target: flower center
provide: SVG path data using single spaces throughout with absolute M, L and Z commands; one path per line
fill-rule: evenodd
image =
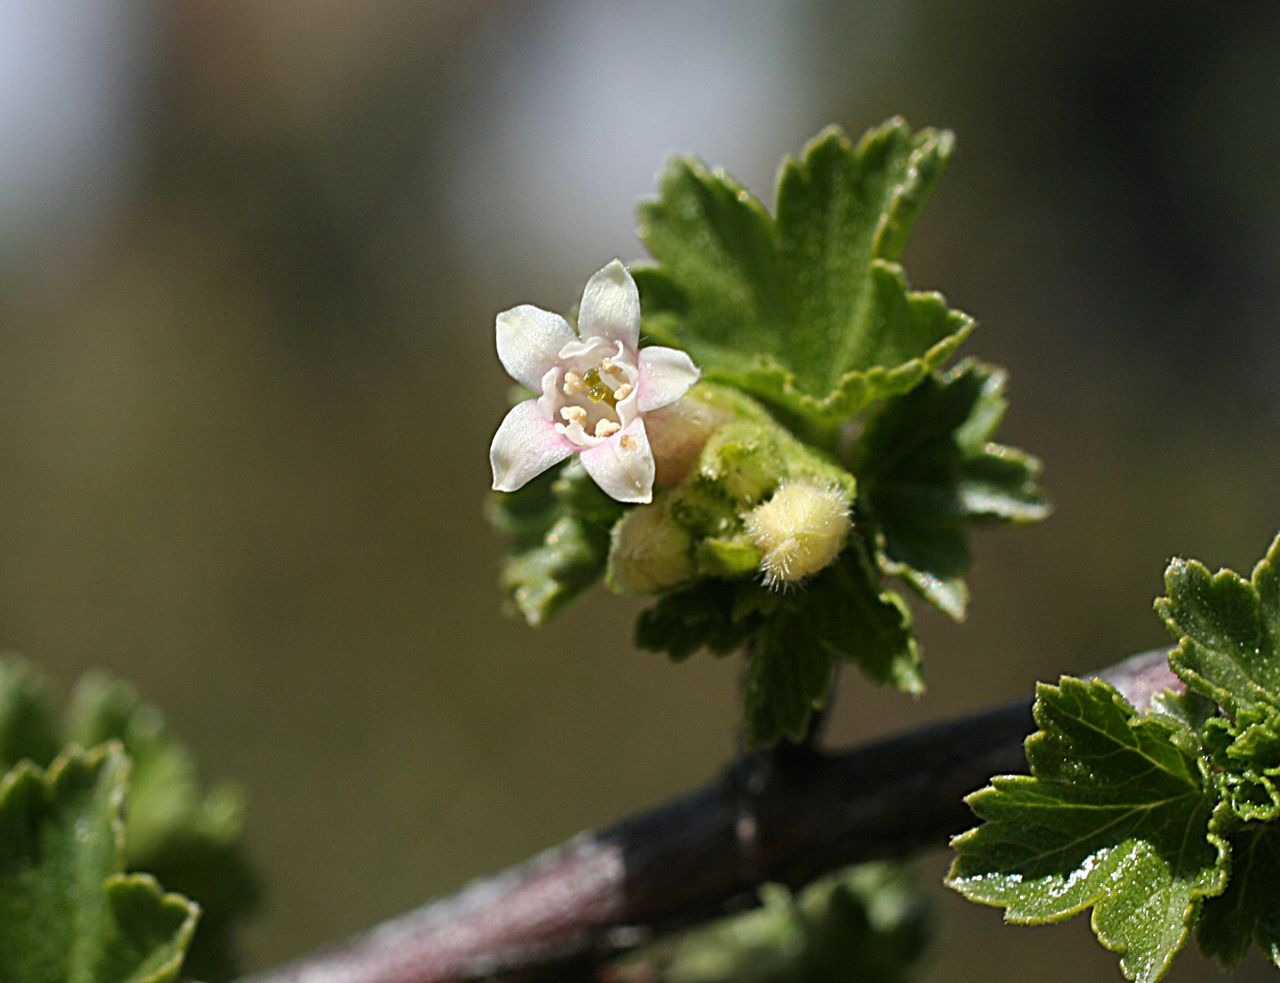
M 553 419 L 557 419 L 556 429 L 576 445 L 585 448 L 593 447 L 626 427 L 636 416 L 634 386 L 638 372 L 633 357 L 619 343 L 614 354 L 600 358 L 570 358 L 564 360 L 563 379 L 553 386 L 553 391 L 544 395 Z

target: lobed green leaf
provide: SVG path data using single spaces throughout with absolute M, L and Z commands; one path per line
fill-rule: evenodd
M 512 539 L 500 581 L 517 609 L 530 625 L 539 625 L 552 618 L 603 575 L 609 551 L 609 532 L 624 508 L 599 489 L 576 460 L 542 474 L 514 493 L 494 493 L 485 512 L 491 524 Z
M 888 399 L 868 422 L 852 455 L 861 493 L 858 506 L 865 525 L 874 530 L 876 562 L 885 574 L 901 577 L 924 598 L 958 621 L 964 616 L 968 593 L 963 577 L 972 565 L 967 528 L 973 522 L 1026 523 L 1046 518 L 1050 508 L 1035 482 L 1040 463 L 1022 452 L 990 442 L 1005 412 L 1004 371 L 968 360 L 945 374 L 932 373 L 910 392 Z
M 894 119 L 863 137 L 855 148 L 837 128 L 827 129 L 806 147 L 800 159 L 785 161 L 778 179 L 776 220 L 733 178 L 689 158 L 674 158 L 661 176 L 659 198 L 639 206 L 640 235 L 659 266 L 634 270 L 651 339 L 688 350 L 709 379 L 731 383 L 801 418 L 819 422 L 849 418 L 877 399 L 909 390 L 950 356 L 974 326 L 970 317 L 949 308 L 938 294 L 911 292 L 898 261 L 914 221 L 951 155 L 952 134 L 927 130 L 914 135 L 903 121 Z
M 1246 823 L 1226 835 L 1231 857 L 1231 876 L 1222 895 L 1205 900 L 1197 930 L 1197 942 L 1205 956 L 1216 956 L 1228 969 L 1241 961 L 1253 941 L 1275 964 L 1280 965 L 1280 823 Z
M 130 763 L 119 744 L 112 743 L 90 752 L 70 748 L 45 771 L 25 760 L 0 782 L 0 979 L 36 983 L 168 983 L 176 978 L 196 924 L 198 906 L 175 894 L 164 894 L 150 875 L 124 875 L 124 808 Z
M 169 888 L 198 901 L 203 912 L 186 960 L 188 971 L 204 980 L 231 980 L 240 970 L 232 935 L 233 924 L 256 906 L 261 892 L 257 878 L 244 853 L 241 838 L 245 807 L 243 794 L 235 785 L 220 784 L 207 791 L 200 786 L 194 761 L 186 747 L 169 732 L 159 710 L 143 702 L 135 688 L 102 672 L 89 672 L 77 682 L 67 711 L 66 739 L 86 747 L 118 740 L 132 761 L 128 811 L 125 832 L 127 870 L 151 873 Z
M 1007 920 L 1029 923 L 1055 922 L 1091 907 L 1093 929 L 1104 945 L 1120 954 L 1121 968 L 1129 979 L 1147 983 L 1161 978 L 1186 939 L 1203 899 L 1222 893 L 1226 883 L 1226 845 L 1209 826 L 1214 800 L 1202 781 L 1196 757 L 1174 743 L 1172 728 L 1158 718 L 1140 717 L 1109 684 L 1063 677 L 1059 686 L 1039 686 L 1035 711 L 1039 731 L 1026 741 L 1032 776 L 1005 776 L 966 799 L 983 824 L 952 841 L 957 854 L 947 882 L 972 900 L 1005 907 Z
M 1170 666 L 1190 687 L 1214 700 L 1231 714 L 1263 704 L 1280 706 L 1280 535 L 1247 581 L 1229 569 L 1212 575 L 1202 563 L 1175 558 L 1166 571 L 1167 597 L 1157 600 L 1156 608 L 1179 643 L 1170 657 Z

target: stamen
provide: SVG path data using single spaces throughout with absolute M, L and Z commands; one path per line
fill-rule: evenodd
M 632 385 L 625 382 L 615 390 L 613 394 L 615 402 L 620 402 L 626 399 L 633 391 Z
M 571 426 L 575 424 L 583 425 L 587 417 L 587 412 L 584 408 L 575 406 L 568 406 L 561 408 L 560 413 L 563 419 Z
M 581 394 L 586 392 L 586 387 L 584 384 L 582 376 L 571 370 L 565 372 L 563 387 L 563 391 L 565 395 L 570 396 Z
M 621 428 L 620 424 L 606 419 L 602 419 L 597 422 L 594 433 L 597 438 L 606 438 L 618 432 Z

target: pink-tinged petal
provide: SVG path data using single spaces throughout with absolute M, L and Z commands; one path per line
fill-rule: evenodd
M 510 376 L 525 387 L 538 392 L 543 378 L 550 368 L 556 364 L 560 350 L 569 342 L 576 339 L 576 335 L 562 316 L 530 305 L 521 305 L 498 314 L 496 321 L 497 350 L 500 361 Z
M 640 412 L 648 412 L 665 406 L 682 397 L 700 377 L 700 372 L 687 353 L 671 348 L 654 346 L 643 349 L 639 352 L 639 377 L 637 407 Z
M 640 325 L 640 302 L 637 288 L 630 274 L 621 262 L 615 259 L 591 277 L 585 288 L 579 311 L 579 334 L 584 340 L 595 337 L 622 342 L 628 350 L 635 351 L 638 345 Z
M 507 492 L 517 490 L 533 478 L 573 454 L 578 449 L 556 430 L 555 425 L 542 415 L 535 398 L 520 403 L 511 409 L 502 422 L 491 444 L 490 454 L 494 489 Z
M 617 501 L 628 503 L 649 503 L 652 499 L 652 490 L 655 472 L 655 465 L 642 418 L 637 418 L 630 425 L 593 448 L 582 452 L 580 458 L 584 467 L 600 488 Z

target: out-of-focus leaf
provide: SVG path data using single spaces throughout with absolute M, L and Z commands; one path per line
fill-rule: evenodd
M 925 944 L 925 912 L 903 869 L 884 864 L 870 864 L 845 869 L 812 884 L 796 897 L 780 885 L 767 885 L 760 891 L 761 907 L 688 932 L 652 961 L 662 964 L 656 975 L 666 983 L 903 983 Z
M 7 771 L 20 760 L 27 759 L 42 767 L 48 765 L 56 756 L 60 747 L 54 715 L 51 709 L 45 679 L 30 664 L 14 656 L 0 656 L 0 772 Z
M 176 978 L 197 920 L 198 906 L 175 894 L 164 894 L 153 877 L 143 874 L 125 875 L 123 809 L 128 785 L 129 759 L 114 742 L 87 753 L 72 748 L 45 771 L 25 760 L 14 768 L 0 784 L 0 979 L 17 983 L 168 983 Z
M 241 839 L 245 801 L 239 789 L 226 783 L 205 791 L 198 781 L 195 763 L 186 748 L 169 733 L 159 710 L 143 702 L 133 687 L 98 671 L 86 674 L 76 686 L 67 714 L 67 739 L 87 747 L 118 740 L 133 761 L 125 838 L 127 869 L 152 874 L 166 886 L 196 900 L 204 911 L 187 959 L 187 971 L 203 980 L 231 980 L 240 970 L 231 937 L 232 924 L 255 906 L 259 896 L 258 881 L 244 854 Z

